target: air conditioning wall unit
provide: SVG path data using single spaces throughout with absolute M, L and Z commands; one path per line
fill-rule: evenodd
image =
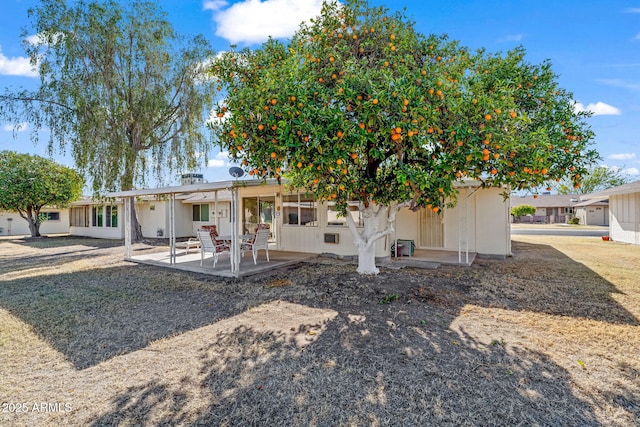
M 324 233 L 324 243 L 333 244 L 339 244 L 339 234 L 337 233 Z

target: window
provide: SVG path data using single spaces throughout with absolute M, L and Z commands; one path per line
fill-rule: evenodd
M 93 206 L 92 209 L 92 226 L 97 227 L 102 227 L 103 225 L 103 206 Z
M 60 212 L 44 212 L 43 214 L 46 218 L 47 221 L 59 221 L 60 219 Z
M 335 206 L 335 202 L 327 202 L 327 226 L 347 226 L 346 217 L 342 216 L 338 211 Z M 348 209 L 349 213 L 352 217 L 357 227 L 363 227 L 364 223 L 360 208 L 361 203 L 357 201 L 350 201 L 348 204 Z
M 75 207 L 71 208 L 70 217 L 70 225 L 74 227 L 89 227 L 89 208 L 85 206 L 81 207 Z
M 117 206 L 106 206 L 106 227 L 117 227 L 118 225 L 118 210 Z
M 283 223 L 287 225 L 296 225 L 317 226 L 317 203 L 312 196 L 304 194 L 283 195 Z
M 207 204 L 194 204 L 192 210 L 193 208 L 193 212 L 192 219 L 194 221 L 208 222 L 209 220 L 209 205 Z

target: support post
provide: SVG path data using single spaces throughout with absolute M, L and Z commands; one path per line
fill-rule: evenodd
M 238 189 L 235 187 L 231 189 L 232 196 L 231 205 L 231 231 L 230 254 L 231 274 L 236 277 L 239 277 L 240 253 L 240 249 L 238 228 L 239 210 L 238 202 L 239 204 Z
M 131 223 L 132 219 L 131 211 L 134 200 L 132 197 L 125 197 L 123 201 L 124 209 L 124 222 L 123 220 L 124 228 L 125 252 L 125 259 L 129 259 L 131 256 L 132 227 Z
M 169 222 L 169 233 L 170 255 L 170 264 L 172 265 L 176 263 L 176 249 L 175 245 L 176 241 L 175 222 L 175 193 L 171 193 L 170 197 Z

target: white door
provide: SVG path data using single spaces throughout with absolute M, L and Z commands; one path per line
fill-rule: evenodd
M 444 248 L 444 230 L 443 217 L 444 213 L 437 214 L 430 209 L 423 208 L 419 212 L 419 241 L 416 242 L 418 247 L 423 249 L 434 248 Z

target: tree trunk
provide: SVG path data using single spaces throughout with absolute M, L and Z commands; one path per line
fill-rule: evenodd
M 40 227 L 39 214 L 39 209 L 33 210 L 31 208 L 27 208 L 26 212 L 18 211 L 19 215 L 23 218 L 28 222 L 30 232 L 32 237 L 41 237 L 40 230 L 39 232 Z
M 365 275 L 375 275 L 379 273 L 379 269 L 376 267 L 375 256 L 375 251 L 376 247 L 375 241 L 358 247 L 358 262 L 357 273 Z
M 358 253 L 358 262 L 357 273 L 365 275 L 375 275 L 379 273 L 379 269 L 376 266 L 375 260 L 376 248 L 376 242 L 380 239 L 394 232 L 394 224 L 396 215 L 400 208 L 408 206 L 408 203 L 403 203 L 391 206 L 375 206 L 370 203 L 368 207 L 361 209 L 364 226 L 363 230 L 358 229 L 351 215 L 346 215 L 347 224 L 352 233 Z M 385 219 L 385 228 L 382 230 L 378 230 L 383 218 Z
M 122 180 L 122 190 L 125 191 L 134 189 L 134 183 L 133 185 L 135 170 L 135 158 L 137 158 L 137 153 L 133 157 L 133 159 L 127 158 L 125 162 L 125 171 Z M 131 197 L 131 236 L 132 242 L 140 242 L 144 237 L 142 233 L 141 226 L 138 220 L 136 210 L 135 197 Z

